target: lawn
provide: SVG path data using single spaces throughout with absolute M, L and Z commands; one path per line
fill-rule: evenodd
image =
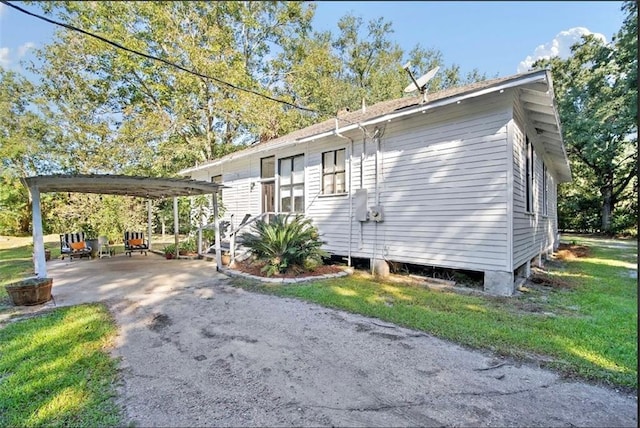
M 107 351 L 116 332 L 115 324 L 104 305 L 82 305 L 73 307 L 61 308 L 44 315 L 12 323 L 0 329 L 0 426 L 45 426 L 49 427 L 76 426 L 121 426 L 121 415 L 115 401 L 116 361 L 111 359 Z
M 637 388 L 637 286 L 631 272 L 637 272 L 636 247 L 618 248 L 609 241 L 572 236 L 576 243 L 590 246 L 590 256 L 547 263 L 548 277 L 566 285 L 562 287 L 531 286 L 521 296 L 509 298 L 466 295 L 448 291 L 434 291 L 422 286 L 392 282 L 379 282 L 362 275 L 304 284 L 288 285 L 263 285 L 237 280 L 239 286 L 282 296 L 295 297 L 330 307 L 378 318 L 421 331 L 474 348 L 491 350 L 497 353 L 536 362 L 559 371 L 566 376 L 584 379 L 631 390 Z

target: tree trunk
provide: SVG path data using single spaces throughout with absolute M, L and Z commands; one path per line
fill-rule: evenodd
M 602 201 L 601 218 L 601 232 L 607 234 L 611 234 L 611 228 L 612 214 L 614 206 L 613 187 L 612 185 L 606 185 L 601 188 Z

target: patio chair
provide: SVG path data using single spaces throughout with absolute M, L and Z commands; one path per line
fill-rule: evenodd
M 146 255 L 149 248 L 148 245 L 148 241 L 144 239 L 144 236 L 142 232 L 125 232 L 124 236 L 125 254 L 128 254 L 131 258 L 132 252 L 137 251 Z
M 64 256 L 69 256 L 70 261 L 75 257 L 80 258 L 85 257 L 90 257 L 92 249 L 91 247 L 87 245 L 84 232 L 78 232 L 74 233 L 60 234 L 60 241 L 61 257 L 64 261 Z
M 108 237 L 104 236 L 100 236 L 98 239 L 98 252 L 99 258 L 107 257 L 111 257 L 111 250 L 109 246 L 109 242 Z

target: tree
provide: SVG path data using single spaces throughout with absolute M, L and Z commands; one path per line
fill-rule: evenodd
M 41 173 L 56 171 L 56 159 L 51 156 L 51 129 L 37 110 L 38 96 L 37 88 L 29 81 L 14 72 L 0 68 L 0 230 L 1 234 L 23 234 L 28 232 L 31 214 L 28 191 L 20 182 L 20 178 Z
M 320 112 L 320 117 L 311 117 L 290 112 L 296 119 L 290 123 L 308 125 L 314 121 L 334 117 L 338 111 L 345 109 L 353 110 L 378 102 L 402 97 L 409 80 L 401 65 L 408 59 L 411 63 L 414 75 L 420 75 L 437 65 L 443 68 L 430 83 L 429 90 L 433 92 L 444 88 L 486 79 L 486 75 L 475 70 L 464 77 L 460 76 L 459 65 L 445 66 L 442 53 L 436 49 L 424 49 L 419 45 L 406 54 L 392 39 L 393 25 L 382 18 L 374 19 L 365 24 L 361 17 L 348 14 L 338 21 L 339 32 L 335 35 L 329 32 L 307 34 L 298 39 L 289 41 L 273 65 L 273 71 L 284 83 L 281 93 Z
M 152 55 L 213 79 L 195 75 L 113 47 L 99 40 L 68 30 L 57 31 L 55 41 L 39 52 L 43 64 L 33 69 L 44 77 L 44 84 L 60 115 L 58 121 L 66 125 L 66 145 L 73 145 L 72 141 L 82 141 L 82 153 L 77 153 L 82 162 L 82 169 L 132 171 L 166 175 L 197 162 L 213 159 L 236 149 L 268 130 L 271 124 L 255 113 L 274 102 L 233 88 L 240 87 L 270 95 L 273 82 L 268 79 L 270 50 L 308 30 L 313 8 L 303 3 L 274 2 L 56 2 L 43 4 L 43 8 L 68 23 L 132 49 Z
M 626 2 L 623 7 L 628 14 L 621 29 L 613 43 L 607 44 L 592 35 L 584 37 L 582 41 L 572 47 L 572 56 L 565 60 L 557 58 L 537 62 L 534 66 L 543 68 L 550 67 L 553 75 L 554 88 L 563 129 L 563 134 L 575 179 L 573 185 L 575 189 L 589 187 L 598 188 L 600 229 L 604 233 L 615 233 L 613 214 L 620 204 L 628 204 L 633 195 L 633 181 L 637 176 L 637 46 L 635 39 L 637 32 L 637 2 Z M 577 195 L 584 195 L 585 200 L 591 199 L 584 190 Z M 574 201 L 575 206 L 585 206 Z M 576 193 L 569 190 L 562 190 L 568 193 Z

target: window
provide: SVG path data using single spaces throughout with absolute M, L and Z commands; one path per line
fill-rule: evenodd
M 345 181 L 345 149 L 338 150 L 325 152 L 322 155 L 322 194 L 338 194 L 346 192 Z
M 525 166 L 526 172 L 525 195 L 526 201 L 526 212 L 533 212 L 533 191 L 532 193 L 533 185 L 533 147 L 529 140 L 527 136 L 525 145 L 526 155 L 526 162 Z
M 292 157 L 279 159 L 279 169 L 280 185 L 279 189 L 280 201 L 280 212 L 304 212 L 304 155 L 298 155 Z
M 275 156 L 269 156 L 271 157 L 261 158 L 261 179 L 267 179 L 271 178 L 271 179 L 275 178 Z
M 547 169 L 546 164 L 543 163 L 542 187 L 542 195 L 543 199 L 542 204 L 542 214 L 545 216 L 549 215 L 548 214 L 548 188 L 547 173 Z
M 222 175 L 217 175 L 212 177 L 211 178 L 211 182 L 214 183 L 218 184 L 222 184 Z

